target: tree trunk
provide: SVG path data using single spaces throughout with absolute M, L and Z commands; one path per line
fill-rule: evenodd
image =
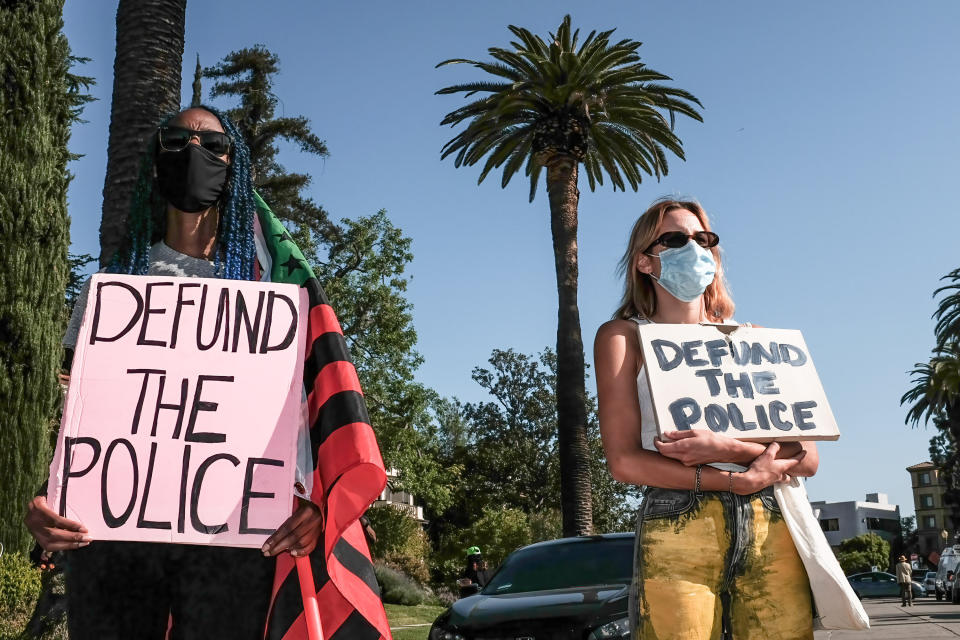
M 65 320 L 64 295 L 68 271 L 69 225 L 66 202 L 68 179 L 67 166 L 71 116 L 68 90 L 69 48 L 62 31 L 62 0 L 35 0 L 0 4 L 0 142 L 0 348 L 0 541 L 8 552 L 27 552 L 33 540 L 22 523 L 26 505 L 47 475 L 51 421 L 55 415 L 60 392 L 56 377 L 64 356 L 60 342 Z
M 180 100 L 186 0 L 120 0 L 116 20 L 116 50 L 107 165 L 100 236 L 101 247 L 100 264 L 106 266 L 126 236 L 126 221 L 142 154 L 149 136 L 153 134 L 162 117 L 179 110 Z
M 557 410 L 561 481 L 561 504 L 564 536 L 591 535 L 592 529 L 590 458 L 586 425 L 585 365 L 578 306 L 577 216 L 579 193 L 577 186 L 578 162 L 571 155 L 556 155 L 547 162 L 547 184 L 551 213 L 551 226 L 555 258 L 558 294 L 557 365 Z

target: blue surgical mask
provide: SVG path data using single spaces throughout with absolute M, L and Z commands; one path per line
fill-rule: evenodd
M 681 247 L 665 249 L 658 255 L 647 254 L 653 257 L 658 257 L 661 262 L 661 274 L 659 279 L 650 274 L 666 291 L 679 300 L 686 302 L 691 302 L 701 295 L 714 279 L 716 271 L 716 264 L 711 252 L 691 240 Z

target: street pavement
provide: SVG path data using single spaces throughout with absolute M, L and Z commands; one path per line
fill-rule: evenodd
M 933 597 L 916 598 L 912 607 L 902 607 L 898 598 L 872 598 L 863 600 L 864 607 L 870 618 L 871 628 L 866 631 L 815 631 L 815 640 L 920 640 L 944 638 L 960 638 L 960 605 L 955 605 L 947 601 L 938 601 Z

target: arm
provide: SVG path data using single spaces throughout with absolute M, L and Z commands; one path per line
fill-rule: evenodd
M 92 539 L 82 523 L 62 517 L 55 511 L 49 508 L 46 499 L 46 480 L 35 497 L 28 503 L 27 512 L 24 518 L 24 524 L 42 549 L 48 552 L 60 551 L 79 548 L 87 546 Z M 65 358 L 64 365 L 59 375 L 60 384 L 69 384 L 73 350 L 68 347 L 65 351 Z
M 655 445 L 661 454 L 679 461 L 685 465 L 690 466 L 715 462 L 728 462 L 748 466 L 765 450 L 766 445 L 760 443 L 740 441 L 705 430 L 667 431 L 662 441 L 655 441 Z M 786 442 L 780 444 L 777 459 L 792 458 L 804 451 L 803 459 L 793 469 L 790 475 L 808 477 L 814 476 L 820 463 L 815 442 Z
M 274 556 L 287 550 L 293 557 L 309 555 L 315 548 L 323 531 L 324 523 L 320 507 L 310 500 L 298 498 L 298 508 L 264 543 L 261 550 L 265 556 Z
M 666 488 L 695 489 L 695 470 L 678 461 L 655 452 L 642 449 L 640 438 L 641 415 L 636 387 L 636 380 L 641 361 L 636 329 L 628 320 L 613 320 L 603 325 L 598 332 L 595 343 L 595 360 L 601 437 L 611 475 L 618 481 Z M 754 460 L 747 471 L 733 475 L 734 492 L 746 495 L 783 480 L 803 456 L 803 451 L 790 458 L 775 459 L 780 447 L 774 442 Z M 728 491 L 730 480 L 728 473 L 706 466 L 701 473 L 701 490 Z M 721 444 L 712 440 L 703 442 L 703 449 L 713 462 L 723 456 Z

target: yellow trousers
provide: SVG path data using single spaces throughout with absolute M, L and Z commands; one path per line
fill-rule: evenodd
M 705 492 L 699 496 L 690 491 L 649 488 L 639 513 L 630 613 L 632 636 L 635 640 L 813 640 L 813 608 L 808 578 L 770 488 L 748 497 L 724 492 Z

